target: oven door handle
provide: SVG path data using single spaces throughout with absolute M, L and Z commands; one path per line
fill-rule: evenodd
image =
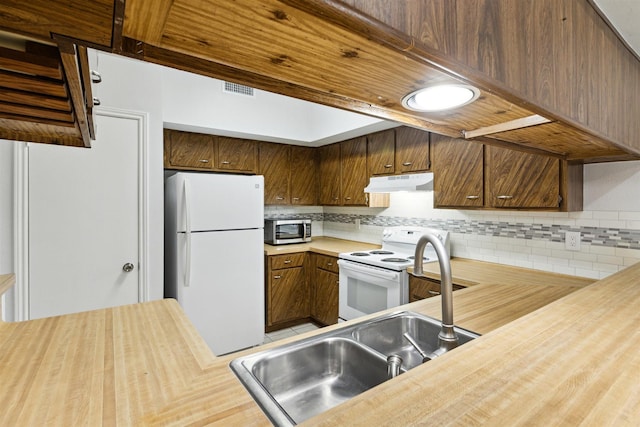
M 400 272 L 392 271 L 387 271 L 371 266 L 366 266 L 356 263 L 350 262 L 346 260 L 339 260 L 338 263 L 340 269 L 350 270 L 355 272 L 369 275 L 377 277 L 388 280 L 396 280 Z

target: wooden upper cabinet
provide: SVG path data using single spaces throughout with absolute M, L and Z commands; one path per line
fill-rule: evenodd
M 431 145 L 433 160 L 434 184 L 434 207 L 484 207 L 483 150 L 483 145 L 479 143 L 432 134 Z
M 312 147 L 290 146 L 290 153 L 290 192 L 292 205 L 316 205 L 318 202 L 318 158 L 316 149 Z
M 393 128 L 382 132 L 371 134 L 367 136 L 368 164 L 370 176 L 393 174 L 395 173 L 395 132 Z
M 320 205 L 341 205 L 341 168 L 340 164 L 341 156 L 341 144 L 331 144 L 319 148 L 320 164 L 319 168 L 320 190 Z
M 342 205 L 367 205 L 368 201 L 367 196 L 363 189 L 368 185 L 369 178 L 367 171 L 367 140 L 364 136 L 341 142 L 341 165 L 342 187 Z
M 395 169 L 396 173 L 420 172 L 430 170 L 429 136 L 429 132 L 409 127 L 399 127 L 395 129 Z
M 260 174 L 264 175 L 265 184 L 265 190 L 264 201 L 266 205 L 281 205 L 290 203 L 290 145 L 262 142 L 259 147 L 259 158 Z
M 225 137 L 217 137 L 217 162 L 216 166 L 218 170 L 238 172 L 253 173 L 258 173 L 258 142 L 244 139 Z
M 172 167 L 181 168 L 211 170 L 214 166 L 214 151 L 215 136 L 203 134 L 200 134 L 164 129 L 165 149 L 165 167 L 172 168 Z
M 494 146 L 486 146 L 486 176 L 487 206 L 498 208 L 558 208 L 560 204 L 560 162 L 558 158 L 516 151 Z

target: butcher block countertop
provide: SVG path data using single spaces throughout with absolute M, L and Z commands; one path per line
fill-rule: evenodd
M 480 284 L 454 293 L 454 317 L 457 325 L 484 334 L 475 340 L 379 386 L 327 412 L 307 421 L 305 425 L 508 425 L 638 425 L 640 421 L 640 353 L 638 349 L 640 314 L 640 263 L 584 289 L 562 285 L 524 286 L 517 284 Z M 0 323 L 0 397 L 3 403 L 0 425 L 262 425 L 269 425 L 269 421 L 227 366 L 234 357 L 344 326 L 337 325 L 233 355 L 215 358 L 174 300 L 166 300 L 17 323 Z M 401 307 L 440 318 L 440 297 L 435 297 Z
M 337 257 L 340 252 L 352 252 L 360 250 L 371 250 L 380 248 L 380 245 L 328 237 L 313 237 L 312 241 L 307 243 L 280 245 L 274 246 L 275 245 L 264 244 L 265 255 L 278 255 L 309 251 Z

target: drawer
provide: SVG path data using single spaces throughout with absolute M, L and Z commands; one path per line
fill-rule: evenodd
M 325 255 L 316 254 L 316 267 L 325 270 L 336 273 L 340 272 L 339 271 L 339 267 L 337 262 L 338 258 Z
M 294 253 L 281 255 L 277 255 L 269 256 L 272 270 L 287 268 L 303 266 L 305 253 L 301 252 L 299 253 Z

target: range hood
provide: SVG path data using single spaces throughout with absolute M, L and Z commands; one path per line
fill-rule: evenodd
M 369 185 L 363 190 L 368 193 L 386 193 L 404 191 L 433 191 L 433 173 L 420 173 L 416 174 L 396 175 L 376 177 L 371 177 Z

